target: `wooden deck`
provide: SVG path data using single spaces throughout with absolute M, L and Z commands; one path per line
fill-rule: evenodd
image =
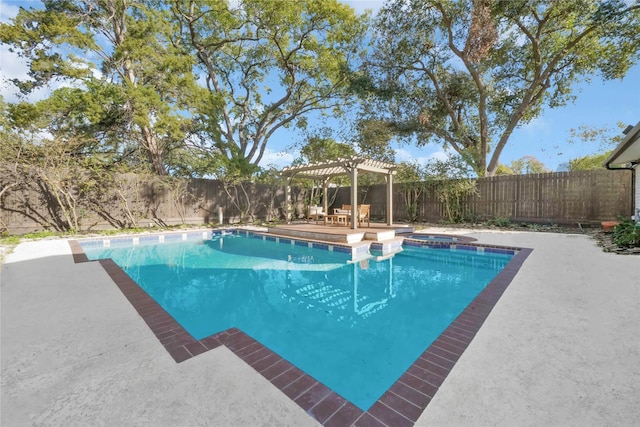
M 290 237 L 297 237 L 326 242 L 355 243 L 365 240 L 374 241 L 386 241 L 394 238 L 400 234 L 412 233 L 415 229 L 411 226 L 399 225 L 395 225 L 389 226 L 385 224 L 371 223 L 371 227 L 360 227 L 354 230 L 341 224 L 327 225 L 311 223 L 296 223 L 292 224 L 280 225 L 274 227 L 268 227 L 269 234 Z

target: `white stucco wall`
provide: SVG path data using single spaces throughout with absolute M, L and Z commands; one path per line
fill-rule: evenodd
M 640 166 L 636 165 L 634 173 L 635 179 L 634 210 L 634 214 L 636 217 L 636 221 L 640 221 Z

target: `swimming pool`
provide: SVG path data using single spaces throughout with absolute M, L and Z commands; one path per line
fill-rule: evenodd
M 319 249 L 285 239 L 279 242 L 234 235 L 225 235 L 202 241 L 168 241 L 163 244 L 121 244 L 114 242 L 107 248 L 87 244 L 83 246 L 89 259 L 111 258 L 190 333 L 199 339 L 231 327 L 239 328 L 364 410 L 368 409 L 422 353 L 512 258 L 512 253 L 494 253 L 465 250 L 446 250 L 407 246 L 403 252 L 386 259 L 371 258 L 352 263 L 350 255 L 335 250 Z

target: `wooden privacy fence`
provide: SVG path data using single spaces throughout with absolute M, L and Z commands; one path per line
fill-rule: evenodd
M 564 225 L 583 223 L 597 223 L 601 221 L 616 219 L 620 216 L 631 216 L 633 209 L 632 173 L 628 170 L 611 171 L 607 170 L 584 171 L 521 175 L 513 175 L 482 178 L 476 180 L 477 195 L 469 196 L 463 201 L 462 208 L 468 218 L 482 220 L 493 218 L 506 218 L 513 222 L 546 223 Z M 427 184 L 418 199 L 418 221 L 437 222 L 446 218 L 444 205 L 438 198 L 438 183 Z M 371 203 L 371 217 L 381 219 L 385 217 L 385 185 L 375 185 L 370 187 L 361 189 L 359 203 Z M 407 207 L 400 185 L 394 186 L 393 215 L 396 220 L 407 220 Z M 341 188 L 336 198 L 335 205 L 339 205 L 349 203 L 349 188 Z
M 81 230 L 90 230 L 161 225 L 218 223 L 218 210 L 222 208 L 225 224 L 240 221 L 284 219 L 284 187 L 249 183 L 225 187 L 221 181 L 198 179 L 192 180 L 164 179 L 127 174 L 117 176 L 114 181 L 97 189 L 77 183 L 66 189 L 75 201 L 74 207 L 61 206 L 60 200 L 68 200 L 58 194 L 65 189 L 53 187 L 31 177 L 15 183 L 0 199 L 0 231 L 8 230 L 12 234 L 46 229 L 53 230 L 66 230 L 72 228 L 69 224 L 69 212 L 73 211 Z M 504 176 L 477 179 L 477 194 L 465 199 L 461 205 L 466 218 L 483 220 L 500 217 L 516 222 L 567 224 L 594 223 L 632 214 L 633 206 L 632 172 L 627 170 L 614 171 L 597 170 L 593 171 Z M 426 184 L 417 201 L 417 221 L 437 222 L 446 218 L 444 205 L 438 197 L 438 183 Z M 370 203 L 372 220 L 384 220 L 386 211 L 386 185 L 375 185 L 368 187 L 360 187 L 359 203 Z M 407 206 L 401 185 L 394 185 L 394 220 L 407 220 Z M 303 217 L 308 195 L 303 188 L 292 188 L 293 218 Z M 333 206 L 349 204 L 350 188 L 339 188 Z
M 44 230 L 64 231 L 74 228 L 77 221 L 79 230 L 94 230 L 188 224 L 219 224 L 219 209 L 222 209 L 224 224 L 260 219 L 269 221 L 284 219 L 285 199 L 284 186 L 249 183 L 228 186 L 218 180 L 196 179 L 189 180 L 125 174 L 104 178 L 109 184 L 102 184 L 97 188 L 79 180 L 64 187 L 60 185 L 50 185 L 35 177 L 25 174 L 24 178 L 12 185 L 0 200 L 0 230 L 15 234 Z M 292 200 L 295 214 L 302 215 L 305 195 L 305 190 L 292 187 Z M 69 222 L 69 218 L 78 220 Z
M 632 175 L 630 170 L 620 171 L 596 170 L 496 177 L 480 179 L 478 183 L 478 195 L 467 201 L 469 209 L 478 215 L 488 217 L 507 217 L 513 221 L 555 223 L 559 224 L 593 222 L 615 219 L 620 215 L 629 216 L 633 210 Z

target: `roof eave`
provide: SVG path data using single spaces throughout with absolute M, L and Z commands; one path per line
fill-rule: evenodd
M 638 122 L 626 135 L 622 142 L 618 145 L 604 162 L 604 166 L 609 169 L 615 169 L 616 167 L 623 167 L 634 162 L 637 164 L 640 159 L 640 122 Z

